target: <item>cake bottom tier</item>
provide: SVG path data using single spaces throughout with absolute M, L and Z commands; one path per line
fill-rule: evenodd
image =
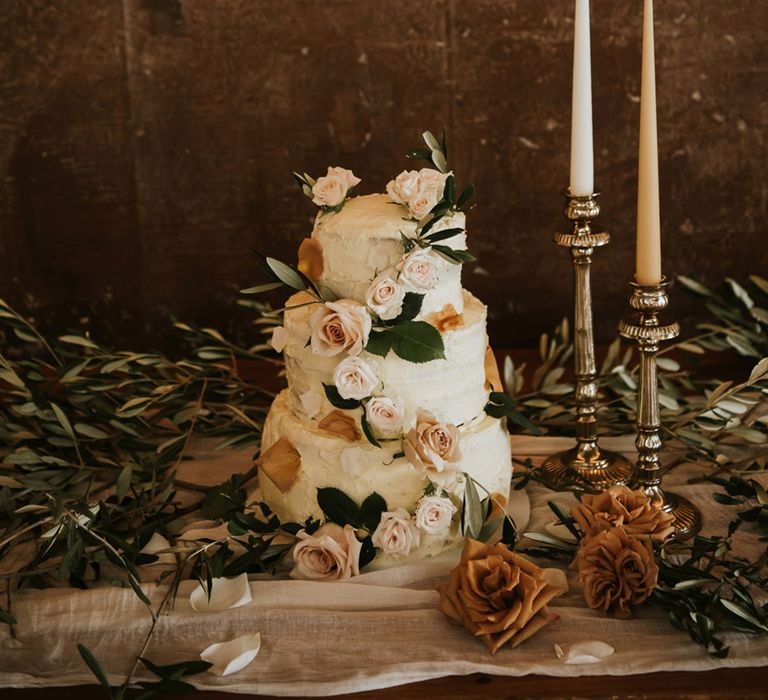
M 264 500 L 284 522 L 302 522 L 310 516 L 321 520 L 323 516 L 316 499 L 317 488 L 333 487 L 342 491 L 359 504 L 374 491 L 384 498 L 390 511 L 401 507 L 413 513 L 428 483 L 426 477 L 403 457 L 394 457 L 403 450 L 401 440 L 382 441 L 382 448 L 375 447 L 364 440 L 351 441 L 317 428 L 317 422 L 296 416 L 292 410 L 287 389 L 275 399 L 265 422 L 261 450 L 265 451 L 280 438 L 287 439 L 300 454 L 301 464 L 296 480 L 284 493 L 266 476 L 260 479 L 261 492 Z M 499 420 L 484 414 L 460 427 L 461 461 L 457 469 L 468 474 L 491 493 L 509 494 L 512 469 L 509 435 Z M 461 496 L 462 486 L 456 496 Z

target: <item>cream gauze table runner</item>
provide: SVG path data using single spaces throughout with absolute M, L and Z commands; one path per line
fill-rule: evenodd
M 349 582 L 325 583 L 284 580 L 252 580 L 252 604 L 210 614 L 193 612 L 187 600 L 195 582 L 185 581 L 172 611 L 162 617 L 145 656 L 158 665 L 194 659 L 210 644 L 257 632 L 262 636 L 261 652 L 249 667 L 224 679 L 205 672 L 190 679 L 198 688 L 257 694 L 318 696 L 381 688 L 443 676 L 476 673 L 517 676 L 529 674 L 564 676 L 636 674 L 660 671 L 693 671 L 729 667 L 753 667 L 768 664 L 768 636 L 726 635 L 731 651 L 728 659 L 714 659 L 668 623 L 665 612 L 652 606 L 641 607 L 633 620 L 617 620 L 585 607 L 573 572 L 569 572 L 570 591 L 551 605 L 561 618 L 516 649 L 502 649 L 494 658 L 465 629 L 453 626 L 437 608 L 436 583 L 443 582 L 457 555 L 360 575 Z M 122 683 L 151 624 L 146 608 L 129 589 L 102 587 L 86 591 L 62 588 L 17 593 L 13 609 L 18 622 L 14 639 L 5 625 L 0 625 L 0 686 L 34 687 L 94 683 L 94 679 L 79 657 L 75 644 L 82 643 L 95 652 L 114 684 Z M 679 467 L 664 482 L 689 496 L 703 511 L 706 533 L 722 533 L 736 510 L 712 501 L 712 485 L 679 486 L 699 471 L 691 467 Z M 184 479 L 213 484 L 223 481 L 231 472 L 250 468 L 249 454 L 205 451 L 185 466 Z M 521 526 L 531 512 L 526 530 L 541 532 L 554 518 L 545 502 L 554 497 L 566 504 L 570 494 L 555 494 L 535 484 L 511 505 Z M 615 654 L 601 663 L 590 665 L 564 665 L 555 655 L 554 646 L 588 639 L 604 641 L 615 647 Z M 571 443 L 559 439 L 513 438 L 515 456 L 531 456 L 535 460 Z M 604 446 L 631 454 L 632 440 L 604 440 Z M 165 590 L 148 583 L 144 589 L 156 605 Z M 750 556 L 761 546 L 756 537 L 746 538 Z

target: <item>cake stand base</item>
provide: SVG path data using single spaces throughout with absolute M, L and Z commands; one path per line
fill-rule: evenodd
M 663 510 L 674 517 L 674 526 L 675 530 L 674 539 L 678 541 L 684 541 L 690 539 L 698 533 L 702 526 L 700 511 L 687 499 L 676 494 L 664 491 L 664 503 Z
M 634 465 L 621 455 L 594 447 L 594 451 L 586 452 L 580 445 L 571 449 L 549 456 L 536 470 L 537 474 L 555 490 L 581 489 L 589 491 L 602 490 L 614 485 L 628 485 L 632 480 L 635 469 Z

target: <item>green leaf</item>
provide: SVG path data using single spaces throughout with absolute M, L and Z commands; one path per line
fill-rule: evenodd
M 483 510 L 482 503 L 472 478 L 467 474 L 465 474 L 465 487 L 463 499 L 462 520 L 462 534 L 472 538 L 477 539 L 480 535 L 485 517 Z
M 73 439 L 75 439 L 75 434 L 71 424 L 64 411 L 55 403 L 51 402 L 50 405 L 59 423 L 68 435 Z
M 107 677 L 101 666 L 92 652 L 85 645 L 78 643 L 77 648 L 80 655 L 83 660 L 99 682 L 110 694 L 112 698 L 111 687 Z
M 278 288 L 284 286 L 284 282 L 273 282 L 247 288 L 240 290 L 240 294 L 258 294 L 264 292 L 271 291 Z
M 465 229 L 458 227 L 453 228 L 443 229 L 429 234 L 423 239 L 434 243 L 452 238 L 465 232 Z
M 478 259 L 466 250 L 456 250 L 447 246 L 441 245 L 433 245 L 430 247 L 453 264 L 460 264 L 466 262 L 474 262 Z
M 435 327 L 423 321 L 408 321 L 392 327 L 387 331 L 392 337 L 392 349 L 400 358 L 413 363 L 422 363 L 445 358 L 443 340 L 441 335 Z
M 288 286 L 299 291 L 303 291 L 306 287 L 305 283 L 298 271 L 286 264 L 274 258 L 266 257 L 266 263 L 274 273 L 278 279 Z
M 126 464 L 123 468 L 120 473 L 116 482 L 116 494 L 119 501 L 122 501 L 128 492 L 130 488 L 132 476 L 132 468 L 130 464 Z
M 364 410 L 361 416 L 361 425 L 363 433 L 369 443 L 376 447 L 381 448 L 381 445 L 375 436 L 367 420 L 367 416 Z
M 70 344 L 93 349 L 99 349 L 95 343 L 89 339 L 83 336 L 75 335 L 64 335 L 59 337 L 59 341 Z
M 556 501 L 548 501 L 547 504 L 560 521 L 579 542 L 581 539 L 582 535 L 576 526 L 575 521 Z
M 94 426 L 82 423 L 76 423 L 74 426 L 75 431 L 81 435 L 95 439 L 106 439 L 110 437 L 108 433 Z
M 443 199 L 446 204 L 452 205 L 456 198 L 455 179 L 453 175 L 449 175 L 446 179 L 443 194 Z
M 431 163 L 432 159 L 432 151 L 429 149 L 412 149 L 406 152 L 406 157 L 413 160 L 425 160 Z
M 682 275 L 677 277 L 677 280 L 685 287 L 691 291 L 702 296 L 711 297 L 712 295 L 711 291 L 701 284 L 690 278 Z
M 327 520 L 338 524 L 342 526 L 349 524 L 356 528 L 361 526 L 361 516 L 360 509 L 354 501 L 343 492 L 336 488 L 328 487 L 326 488 L 317 488 L 317 501 Z
M 440 151 L 442 150 L 441 145 L 435 136 L 429 131 L 425 131 L 422 135 L 423 139 L 431 151 L 437 150 Z
M 161 666 L 156 665 L 147 659 L 138 657 L 142 664 L 152 673 L 162 679 L 177 680 L 185 676 L 199 674 L 209 669 L 213 664 L 200 660 L 194 660 Z
M 464 189 L 456 202 L 456 206 L 459 210 L 463 210 L 471 201 L 475 194 L 476 189 L 474 185 L 470 183 Z
M 372 538 L 369 536 L 362 540 L 362 545 L 359 557 L 359 565 L 361 570 L 371 562 L 373 561 L 376 555 L 376 550 L 372 542 Z
M 334 385 L 327 384 L 323 384 L 325 394 L 329 402 L 335 407 L 340 409 L 349 410 L 355 409 L 361 407 L 361 401 L 354 399 L 346 399 L 341 396 Z
M 362 523 L 367 530 L 372 533 L 376 530 L 380 522 L 382 513 L 387 511 L 388 507 L 385 499 L 377 493 L 373 491 L 363 502 L 360 508 Z
M 0 607 L 0 623 L 8 624 L 9 625 L 13 625 L 18 624 L 14 616 L 10 614 L 10 612 Z
M 743 607 L 732 601 L 721 598 L 720 603 L 730 612 L 742 618 L 761 631 L 768 632 L 768 626 L 766 626 L 765 622 L 758 619 L 750 612 Z
M 378 331 L 374 330 L 370 334 L 368 342 L 365 349 L 369 353 L 383 357 L 386 357 L 392 347 L 394 339 L 389 330 Z
M 387 325 L 393 325 L 413 320 L 421 311 L 424 295 L 412 292 L 407 292 L 404 297 L 401 313 L 393 320 L 383 322 Z

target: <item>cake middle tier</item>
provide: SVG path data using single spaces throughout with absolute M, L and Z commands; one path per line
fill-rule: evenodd
M 469 292 L 464 291 L 464 313 L 454 321 L 458 326 L 441 332 L 446 358 L 423 363 L 414 363 L 401 359 L 391 351 L 384 358 L 364 351 L 360 356 L 372 368 L 382 385 L 379 394 L 402 401 L 404 409 L 403 427 L 406 431 L 413 426 L 418 409 L 427 409 L 440 421 L 460 425 L 482 414 L 488 400 L 484 360 L 488 341 L 486 330 L 487 308 Z M 323 356 L 315 353 L 307 343 L 310 336 L 310 318 L 317 305 L 298 306 L 311 300 L 305 293 L 297 293 L 289 299 L 284 321 L 287 337 L 284 355 L 292 406 L 297 415 L 310 419 L 324 416 L 333 409 L 326 397 L 323 385 L 334 385 L 334 372 L 339 363 L 339 356 Z

